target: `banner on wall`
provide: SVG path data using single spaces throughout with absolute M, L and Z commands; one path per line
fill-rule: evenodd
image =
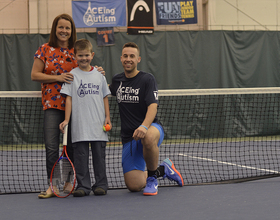
M 113 27 L 106 27 L 102 28 L 97 28 L 96 32 L 97 34 L 97 45 L 100 46 L 110 46 L 115 44 L 114 31 Z
M 109 27 L 126 26 L 126 0 L 93 0 L 91 1 L 72 1 L 72 16 L 74 21 L 77 28 L 101 27 Z
M 130 34 L 153 34 L 154 32 L 153 19 L 153 0 L 127 0 L 128 21 L 127 28 L 127 33 Z
M 156 13 L 157 21 L 157 25 L 163 25 L 184 24 L 196 24 L 197 22 L 197 1 L 195 0 L 186 1 L 166 0 L 155 0 Z

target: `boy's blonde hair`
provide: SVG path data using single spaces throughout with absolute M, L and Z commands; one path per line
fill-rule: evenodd
M 80 39 L 76 41 L 74 45 L 74 54 L 76 54 L 78 50 L 88 50 L 92 53 L 93 52 L 93 48 L 92 45 L 89 40 L 85 39 Z

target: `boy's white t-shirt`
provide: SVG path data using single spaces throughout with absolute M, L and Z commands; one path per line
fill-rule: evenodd
M 61 90 L 61 93 L 72 97 L 72 112 L 71 114 L 72 126 L 71 130 L 72 140 L 73 143 L 83 141 L 108 141 L 107 132 L 104 132 L 103 127 L 105 120 L 105 113 L 103 97 L 109 96 L 110 92 L 105 76 L 98 72 L 96 68 L 88 72 L 83 71 L 77 67 L 71 71 L 74 77 L 73 81 L 69 85 L 68 83 L 64 83 Z

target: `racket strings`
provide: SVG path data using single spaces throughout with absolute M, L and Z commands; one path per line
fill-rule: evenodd
M 52 184 L 54 189 L 57 193 L 59 196 L 63 196 L 67 195 L 71 192 L 74 185 L 74 174 L 72 166 L 68 159 L 63 157 L 63 158 L 59 160 L 54 168 L 52 178 Z

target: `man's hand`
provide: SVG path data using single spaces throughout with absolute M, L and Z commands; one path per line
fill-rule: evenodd
M 101 67 L 95 66 L 95 69 L 96 67 L 98 71 L 102 73 L 100 74 L 103 74 L 105 77 L 105 72 L 103 68 L 100 66 Z
M 134 132 L 132 137 L 137 141 L 144 138 L 148 130 L 146 130 L 143 126 L 142 128 L 141 126 L 137 128 Z

